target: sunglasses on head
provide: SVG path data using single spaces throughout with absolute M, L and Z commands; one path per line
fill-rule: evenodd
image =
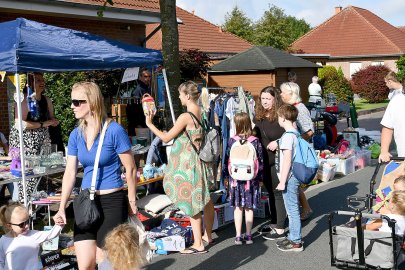
M 86 103 L 88 102 L 85 100 L 81 100 L 73 99 L 71 100 L 72 104 L 76 107 L 79 107 L 81 104 Z
M 29 224 L 30 220 L 31 219 L 27 219 L 27 220 L 23 222 L 18 224 L 10 223 L 8 224 L 12 225 L 17 226 L 22 229 L 23 228 L 27 225 Z

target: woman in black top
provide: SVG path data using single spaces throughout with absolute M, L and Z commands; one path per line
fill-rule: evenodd
M 279 139 L 284 132 L 284 129 L 280 127 L 278 123 L 277 110 L 283 103 L 280 96 L 280 91 L 273 87 L 270 86 L 263 88 L 260 94 L 260 98 L 256 108 L 255 124 L 257 130 L 257 134 L 260 139 L 263 146 L 268 151 L 264 151 L 264 164 L 268 164 L 270 166 L 264 166 L 264 184 L 270 196 L 271 218 L 271 223 L 275 224 L 275 230 L 270 229 L 270 226 L 266 226 L 262 228 L 263 237 L 267 239 L 278 239 L 284 236 L 285 221 L 287 216 L 282 195 L 282 191 L 276 190 L 279 180 L 276 171 L 276 164 L 275 159 L 276 153 L 274 145 L 277 145 L 275 141 Z

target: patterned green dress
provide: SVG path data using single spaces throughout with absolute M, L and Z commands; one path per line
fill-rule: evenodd
M 191 130 L 187 130 L 181 133 L 175 140 L 172 147 L 168 164 L 165 171 L 165 175 L 163 183 L 164 189 L 166 194 L 176 206 L 180 208 L 185 214 L 191 217 L 197 215 L 204 209 L 205 205 L 209 202 L 210 198 L 209 188 L 213 179 L 212 168 L 207 164 L 201 161 L 192 146 L 185 132 L 188 132 L 194 143 L 197 147 L 199 140 L 201 142 L 202 128 Z

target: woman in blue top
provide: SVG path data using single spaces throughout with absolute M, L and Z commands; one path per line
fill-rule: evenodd
M 131 149 L 131 144 L 125 130 L 117 123 L 108 119 L 105 112 L 102 94 L 98 86 L 91 82 L 81 82 L 73 85 L 71 96 L 72 100 L 72 108 L 76 118 L 79 119 L 79 125 L 71 133 L 69 137 L 66 169 L 63 179 L 60 209 L 54 218 L 55 224 L 66 224 L 65 209 L 76 180 L 76 174 L 79 160 L 85 169 L 82 183 L 82 189 L 90 188 L 93 168 L 101 130 L 103 125 L 107 121 L 111 121 L 107 129 L 101 151 L 96 182 L 96 195 L 95 199 L 101 213 L 102 220 L 88 230 L 82 230 L 75 225 L 74 230 L 74 243 L 79 269 L 95 269 L 96 259 L 100 262 L 104 259 L 102 250 L 106 234 L 118 225 L 127 222 L 128 214 L 135 214 L 137 210 L 135 200 L 135 175 L 136 169 Z M 121 162 L 125 168 L 128 187 L 128 202 L 124 191 L 120 166 Z

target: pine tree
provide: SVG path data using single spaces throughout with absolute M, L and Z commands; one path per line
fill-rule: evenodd
M 253 24 L 251 20 L 247 17 L 245 13 L 236 6 L 235 6 L 231 12 L 230 13 L 228 12 L 225 16 L 225 22 L 222 27 L 223 27 L 225 31 L 232 33 L 248 41 L 253 41 Z

